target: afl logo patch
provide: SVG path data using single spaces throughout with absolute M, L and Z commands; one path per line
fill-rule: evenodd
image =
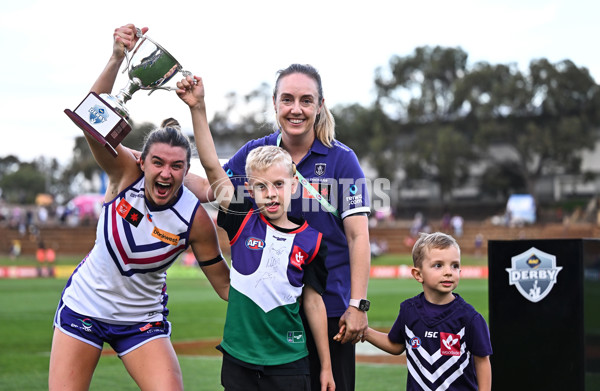
M 416 337 L 411 338 L 410 343 L 411 348 L 416 349 L 420 347 L 421 346 L 421 342 L 420 338 L 415 336 Z
M 264 249 L 265 245 L 264 241 L 260 239 L 251 237 L 251 238 L 246 239 L 246 240 L 245 244 L 248 249 L 253 250 L 260 250 Z

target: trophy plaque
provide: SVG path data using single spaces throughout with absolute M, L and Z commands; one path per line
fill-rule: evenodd
M 128 71 L 128 83 L 115 97 L 109 94 L 90 92 L 74 111 L 64 109 L 65 114 L 78 126 L 106 148 L 115 157 L 117 156 L 116 147 L 132 129 L 129 121 L 129 113 L 125 106 L 125 104 L 137 90 L 150 90 L 149 95 L 156 90 L 161 89 L 170 91 L 176 89 L 164 85 L 179 71 L 185 78 L 192 73 L 185 71 L 175 58 L 161 46 L 137 29 L 138 42 L 131 53 L 126 53 L 127 65 L 123 72 Z

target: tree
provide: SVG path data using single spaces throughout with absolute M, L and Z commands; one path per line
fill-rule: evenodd
M 233 141 L 237 145 L 236 149 L 251 139 L 261 137 L 273 130 L 273 124 L 268 119 L 268 113 L 272 105 L 272 93 L 267 83 L 261 83 L 261 85 L 247 94 L 241 97 L 236 92 L 231 92 L 226 95 L 228 103 L 226 108 L 222 111 L 216 112 L 213 118 L 210 122 L 210 127 L 216 142 L 222 142 L 230 143 Z
M 3 198 L 12 203 L 22 204 L 33 203 L 37 194 L 46 192 L 46 179 L 35 163 L 25 163 L 21 162 L 17 170 L 3 176 L 0 180 L 0 188 L 3 189 L 2 194 Z
M 401 154 L 401 136 L 402 128 L 386 115 L 379 106 L 365 107 L 358 104 L 353 104 L 346 106 L 336 106 L 332 110 L 336 123 L 336 137 L 355 151 L 359 159 L 367 161 L 377 172 L 379 177 L 387 178 L 393 181 L 398 170 L 398 164 Z
M 476 155 L 471 147 L 474 132 L 471 119 L 463 115 L 462 107 L 455 104 L 456 87 L 468 72 L 467 65 L 467 55 L 461 48 L 444 48 L 438 47 L 418 47 L 411 56 L 393 56 L 389 63 L 389 70 L 378 69 L 375 81 L 377 92 L 376 108 L 380 107 L 389 117 L 391 121 L 379 120 L 383 127 L 380 133 L 397 138 L 395 142 L 382 137 L 383 145 L 387 148 L 393 148 L 399 152 L 383 154 L 379 157 L 393 159 L 390 165 L 404 168 L 407 179 L 428 179 L 439 184 L 441 201 L 445 202 L 452 189 L 464 182 L 467 178 L 470 164 L 475 161 Z
M 73 156 L 70 162 L 64 170 L 61 181 L 64 184 L 80 183 L 81 181 L 75 179 L 80 175 L 89 183 L 96 177 L 103 176 L 103 171 L 97 163 L 92 154 L 85 136 L 82 135 L 75 138 L 73 150 Z M 132 121 L 132 129 L 129 134 L 125 137 L 121 144 L 129 148 L 139 151 L 142 149 L 145 137 L 156 127 L 154 124 L 147 122 L 138 125 Z M 81 189 L 71 189 L 67 190 L 63 190 L 67 193 L 67 198 L 71 198 L 72 193 L 77 193 Z M 92 191 L 99 191 L 99 188 L 93 188 Z
M 514 67 L 479 64 L 462 80 L 458 88 L 456 107 L 461 107 L 467 116 L 476 117 L 478 125 L 477 144 L 487 150 L 493 145 L 502 145 L 510 151 L 505 155 L 486 154 L 490 164 L 512 167 L 511 175 L 517 174 L 524 186 L 524 190 L 538 199 L 536 185 L 543 175 L 567 173 L 580 174 L 582 150 L 593 147 L 597 138 L 597 130 L 600 123 L 598 114 L 600 107 L 599 87 L 590 75 L 587 69 L 578 67 L 568 60 L 552 64 L 545 59 L 530 62 L 529 75 L 523 74 Z

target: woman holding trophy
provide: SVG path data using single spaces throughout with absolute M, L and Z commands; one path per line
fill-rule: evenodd
M 98 221 L 96 242 L 92 250 L 78 266 L 66 284 L 55 316 L 49 375 L 49 389 L 85 390 L 89 387 L 105 342 L 111 345 L 122 360 L 128 372 L 142 390 L 182 390 L 183 386 L 181 370 L 170 339 L 171 325 L 167 318 L 166 270 L 190 245 L 203 271 L 221 298 L 227 301 L 229 286 L 229 269 L 221 254 L 214 225 L 196 197 L 182 183 L 190 167 L 191 147 L 188 138 L 181 133 L 178 122 L 170 118 L 158 129 L 149 134 L 142 151 L 140 165 L 132 152 L 119 144 L 116 148 L 118 155 L 114 156 L 88 133 L 84 133 L 94 157 L 109 179 L 102 212 Z M 110 93 L 127 50 L 132 50 L 137 42 L 136 28 L 131 24 L 115 29 L 112 57 L 92 88 L 95 93 Z

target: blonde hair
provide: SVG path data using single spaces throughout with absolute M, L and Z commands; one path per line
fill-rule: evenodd
M 254 171 L 262 171 L 276 164 L 281 164 L 288 168 L 290 176 L 295 175 L 296 169 L 291 157 L 289 153 L 281 147 L 275 146 L 262 146 L 252 150 L 247 156 L 245 168 L 246 174 L 249 178 Z
M 445 249 L 454 246 L 458 251 L 460 256 L 460 247 L 454 238 L 447 234 L 440 232 L 436 232 L 432 233 L 420 233 L 418 238 L 413 247 L 412 251 L 413 267 L 421 267 L 428 251 L 432 249 Z
M 323 89 L 320 75 L 316 69 L 312 66 L 307 64 L 293 64 L 288 67 L 278 71 L 278 75 L 273 93 L 274 98 L 277 98 L 279 82 L 283 77 L 297 73 L 303 74 L 313 79 L 317 83 L 318 101 L 318 105 L 321 106 L 321 110 L 319 114 L 317 114 L 314 127 L 316 138 L 326 146 L 331 148 L 335 139 L 335 120 L 332 114 L 324 102 Z

